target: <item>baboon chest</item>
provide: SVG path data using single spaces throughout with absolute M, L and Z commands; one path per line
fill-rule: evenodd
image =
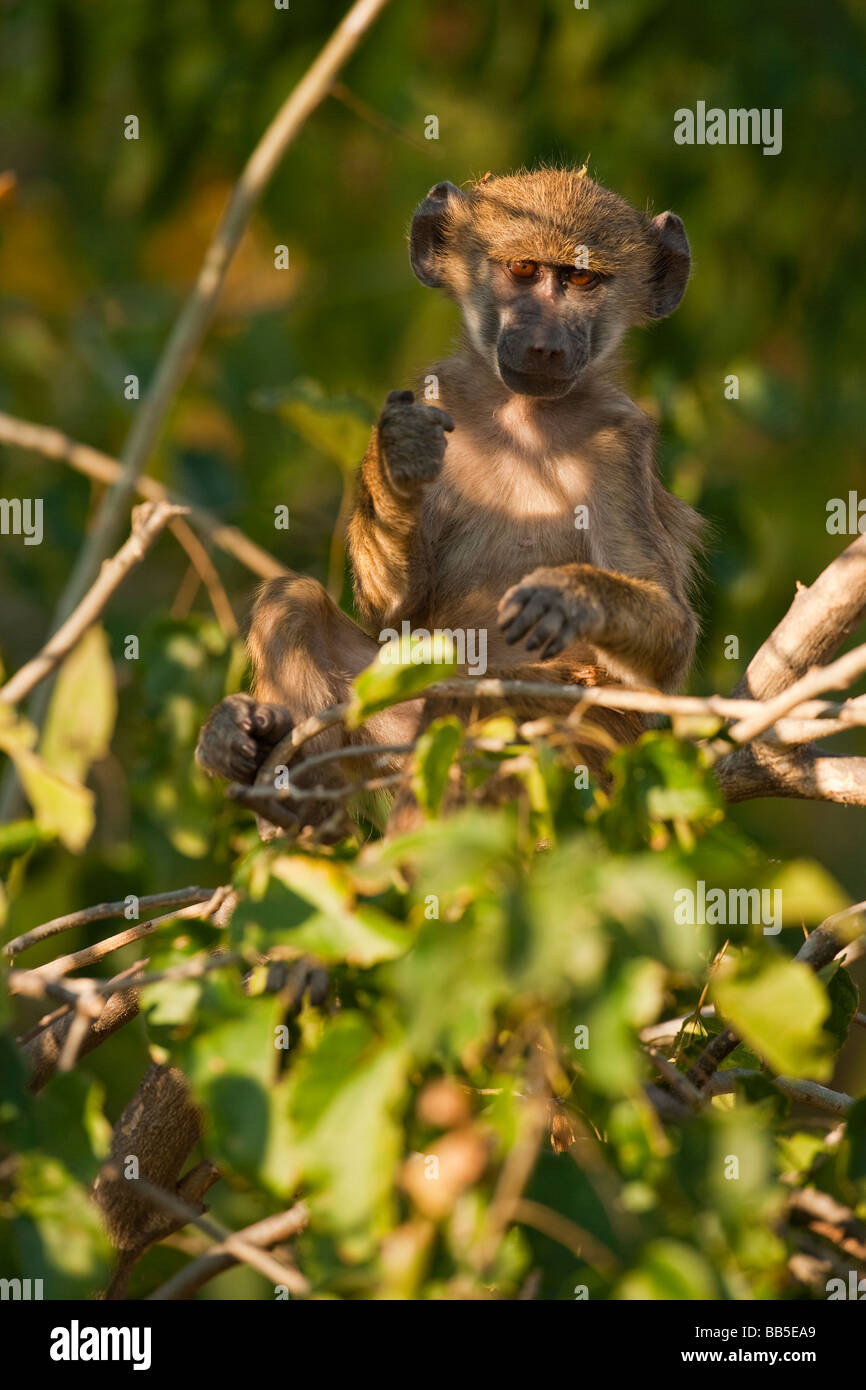
M 611 538 L 616 527 L 602 492 L 594 483 L 591 458 L 582 453 L 531 460 L 503 451 L 492 459 L 475 460 L 455 436 L 443 474 L 428 494 L 423 521 L 433 548 L 437 610 L 471 596 L 474 608 L 487 600 L 494 608 L 505 590 L 536 568 L 583 562 L 607 567 L 616 560 Z

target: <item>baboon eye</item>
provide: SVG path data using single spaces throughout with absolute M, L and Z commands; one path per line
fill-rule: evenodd
M 528 279 L 534 276 L 538 267 L 538 263 L 531 260 L 516 260 L 508 263 L 508 268 L 510 272 L 515 278 L 522 279 Z
M 571 270 L 568 276 L 568 282 L 572 285 L 582 288 L 588 288 L 595 284 L 599 278 L 596 273 L 586 268 L 582 268 L 578 267 Z

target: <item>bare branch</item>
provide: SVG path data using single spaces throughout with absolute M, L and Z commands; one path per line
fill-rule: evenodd
M 128 903 L 127 899 L 115 902 L 98 904 L 48 921 L 13 939 L 3 948 L 8 956 L 13 957 L 58 933 L 94 922 L 124 916 Z M 214 895 L 215 889 L 192 886 L 159 894 L 140 897 L 138 901 L 139 909 L 178 906 L 193 902 L 205 901 Z
M 165 1234 L 180 1229 L 187 1224 L 193 1224 L 216 1242 L 219 1250 L 234 1255 L 236 1259 L 250 1265 L 275 1285 L 285 1285 L 292 1293 L 303 1294 L 309 1291 L 309 1283 L 295 1266 L 283 1263 L 243 1237 L 230 1232 L 213 1218 L 204 1216 L 184 1198 L 143 1177 L 139 1177 L 126 1183 L 138 1199 L 143 1196 L 163 1214 L 160 1224 L 166 1228 Z M 123 1180 L 116 1161 L 104 1168 L 101 1189 L 106 1181 L 116 1183 Z M 157 1235 L 146 1241 L 148 1245 L 163 1237 Z M 143 1252 L 139 1241 L 136 1247 L 136 1258 Z
M 788 612 L 756 653 L 736 689 L 735 695 L 749 694 L 756 699 L 768 699 L 788 687 L 813 667 L 825 663 L 866 617 L 866 536 L 859 536 L 818 577 L 810 587 L 799 586 Z
M 753 700 L 712 695 L 704 697 L 665 694 L 649 688 L 619 686 L 615 685 L 589 686 L 484 677 L 473 678 L 446 679 L 427 688 L 423 695 L 464 699 L 528 697 L 534 699 L 555 699 L 587 709 L 597 707 L 664 715 L 672 718 L 678 716 L 743 720 L 761 711 L 763 706 Z M 812 728 L 794 730 L 798 742 L 807 734 L 812 738 L 821 735 L 824 716 L 837 720 L 840 727 L 828 727 L 827 733 L 866 724 L 866 699 L 859 697 L 843 702 L 801 700 L 788 709 L 798 726 L 812 723 Z M 783 729 L 775 732 L 779 742 L 788 742 Z
M 651 1046 L 647 1046 L 646 1051 L 660 1075 L 666 1079 L 677 1096 L 688 1108 L 693 1110 L 699 1107 L 702 1098 L 699 1090 L 693 1085 L 691 1080 L 684 1075 L 659 1051 Z
M 828 801 L 850 805 L 866 805 L 866 757 L 838 755 L 824 752 L 812 743 L 792 749 L 779 749 L 763 744 L 753 744 L 717 761 L 713 769 L 726 800 L 733 803 L 763 797 L 784 797 Z
M 780 718 L 788 714 L 801 702 L 828 690 L 847 688 L 866 672 L 866 644 L 863 644 L 828 665 L 811 667 L 802 677 L 771 698 L 764 698 L 762 704 L 751 715 L 737 722 L 729 731 L 731 737 L 738 742 L 745 743 L 758 737 Z
M 187 523 L 178 517 L 170 525 L 170 529 L 187 554 L 191 565 L 200 582 L 204 585 L 210 599 L 213 610 L 223 632 L 230 639 L 236 637 L 239 631 L 233 609 L 216 569 L 206 549 Z
M 206 1283 L 238 1262 L 238 1256 L 230 1251 L 223 1242 L 194 1259 L 148 1296 L 148 1301 L 182 1300 L 188 1298 Z M 291 1238 L 304 1229 L 309 1219 L 308 1209 L 302 1201 L 286 1211 L 267 1217 L 237 1233 L 237 1239 L 242 1240 L 248 1245 L 263 1248 L 271 1247 Z
M 0 689 L 0 701 L 13 705 L 24 698 L 55 669 L 99 616 L 110 598 L 131 569 L 143 559 L 147 551 L 172 518 L 181 514 L 181 509 L 169 503 L 144 503 L 133 511 L 132 530 L 130 536 L 113 558 L 105 562 L 92 586 L 84 595 L 75 609 L 38 654 L 17 671 Z
M 33 1093 L 40 1091 L 56 1072 L 65 1041 L 74 1019 L 73 1011 L 67 1010 L 62 1016 L 56 1017 L 40 1032 L 22 1046 L 22 1056 L 29 1075 L 28 1086 Z M 138 988 L 128 984 L 125 989 L 116 989 L 78 1047 L 79 1057 L 93 1050 L 137 1015 L 139 1007 Z M 140 969 L 137 964 L 132 970 Z
M 215 890 L 207 901 L 202 903 L 197 902 L 144 922 L 140 922 L 125 930 L 82 949 L 57 958 L 27 972 L 13 971 L 10 977 L 10 993 L 22 992 L 20 985 L 22 972 L 28 980 L 54 981 L 72 971 L 93 965 L 115 951 L 134 943 L 151 934 L 158 928 L 168 923 L 181 919 L 201 920 L 210 918 L 221 908 L 233 891 L 227 884 Z
M 775 1075 L 755 1070 L 732 1068 L 725 1071 L 717 1072 L 708 1083 L 707 1092 L 714 1095 L 730 1093 L 735 1090 L 737 1082 L 754 1077 L 763 1077 L 768 1080 L 783 1094 L 793 1101 L 811 1106 L 827 1113 L 845 1117 L 855 1102 L 851 1096 L 830 1089 L 813 1081 Z
M 617 1257 L 595 1237 L 572 1221 L 542 1204 L 525 1198 L 519 1198 L 514 1209 L 513 1218 L 517 1223 L 529 1226 L 541 1232 L 565 1247 L 574 1255 L 610 1277 L 616 1273 L 620 1266 Z

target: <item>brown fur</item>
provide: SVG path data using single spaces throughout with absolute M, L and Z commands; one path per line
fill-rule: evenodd
M 670 312 L 681 296 L 688 273 L 688 246 L 679 219 L 667 213 L 651 221 L 580 171 L 544 170 L 485 181 L 464 193 L 445 183 L 433 189 L 415 214 L 410 244 L 413 269 L 424 283 L 439 287 L 460 302 L 467 330 L 456 353 L 432 369 L 439 393 L 428 406 L 404 392 L 390 396 L 361 466 L 357 502 L 349 530 L 356 602 L 366 632 L 343 615 L 313 579 L 270 580 L 260 591 L 249 636 L 257 702 L 288 711 L 293 721 L 345 698 L 351 679 L 374 658 L 381 630 L 400 627 L 486 630 L 488 675 L 590 683 L 614 680 L 674 689 L 688 673 L 698 628 L 688 597 L 702 524 L 687 505 L 664 490 L 656 470 L 654 425 L 616 384 L 615 349 L 629 325 Z M 414 701 L 373 720 L 359 736 L 379 743 L 405 741 L 442 706 Z M 198 757 L 210 769 L 224 772 L 226 713 L 218 738 L 203 731 Z M 250 781 L 266 751 L 248 712 L 240 723 Z M 585 296 L 567 277 L 581 245 L 599 277 Z M 639 721 L 598 713 L 600 721 L 619 737 L 635 737 Z M 517 260 L 539 263 L 531 288 L 515 280 L 506 263 Z M 589 508 L 589 527 L 575 529 L 575 507 Z M 523 701 L 523 717 L 543 713 L 544 702 Z M 263 713 L 259 721 L 278 727 L 280 716 Z M 526 391 L 506 384 L 513 369 Z

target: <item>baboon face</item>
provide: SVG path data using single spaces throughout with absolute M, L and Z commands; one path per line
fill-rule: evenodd
M 690 269 L 690 252 L 681 220 L 669 211 L 651 220 L 590 179 L 584 170 L 544 170 L 487 180 L 464 192 L 448 182 L 435 185 L 415 213 L 410 234 L 410 257 L 415 274 L 425 285 L 442 288 L 459 302 L 471 341 L 499 378 L 515 394 L 553 398 L 569 393 L 589 366 L 610 356 L 631 324 L 671 313 L 682 297 Z

